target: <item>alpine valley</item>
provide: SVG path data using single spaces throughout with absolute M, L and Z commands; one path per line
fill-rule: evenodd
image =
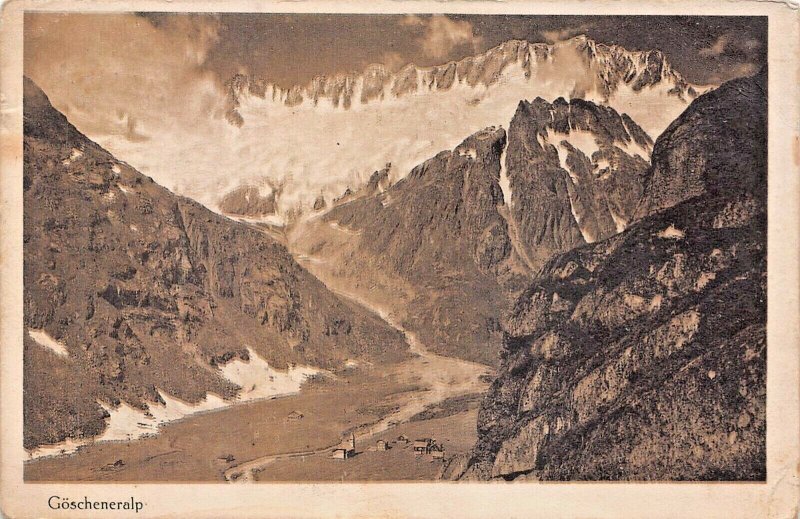
M 552 44 L 510 40 L 483 53 L 433 67 L 406 66 L 394 72 L 380 65 L 286 89 L 252 75 L 236 74 L 224 86 L 224 114 L 213 129 L 148 140 L 106 139 L 101 146 L 68 121 L 29 78 L 24 93 L 24 441 L 27 480 L 194 480 L 263 481 L 449 479 L 480 480 L 766 480 L 766 71 L 708 87 L 689 84 L 659 50 L 631 51 L 580 36 Z M 436 440 L 423 448 L 442 456 L 416 456 L 402 438 Z M 330 458 L 343 449 L 345 461 Z

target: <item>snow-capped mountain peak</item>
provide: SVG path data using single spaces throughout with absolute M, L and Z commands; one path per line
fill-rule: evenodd
M 523 40 L 509 40 L 478 55 L 430 67 L 419 67 L 410 63 L 393 74 L 382 64 L 371 64 L 362 72 L 341 73 L 328 76 L 317 76 L 306 85 L 283 88 L 256 77 L 237 74 L 227 83 L 230 106 L 228 115 L 232 123 L 240 125 L 244 122 L 237 110 L 243 98 L 251 96 L 278 101 L 290 106 L 308 103 L 314 105 L 327 104 L 335 108 L 350 109 L 355 105 L 418 93 L 446 91 L 461 83 L 476 89 L 489 87 L 500 81 L 506 69 L 516 65 L 525 78 L 530 79 L 538 69 L 565 55 L 584 58 L 587 67 L 585 80 L 595 89 L 571 92 L 572 97 L 582 97 L 588 93 L 598 94 L 606 100 L 626 84 L 635 92 L 658 85 L 668 85 L 668 94 L 684 100 L 696 97 L 697 93 L 669 63 L 660 50 L 629 51 L 619 46 L 599 44 L 582 34 L 571 39 L 553 44 L 533 43 Z
M 275 201 L 275 214 L 262 217 L 274 223 L 311 210 L 317 199 L 332 201 L 349 188 L 357 190 L 367 183 L 371 175 L 391 162 L 390 183 L 406 176 L 413 167 L 443 150 L 452 149 L 466 137 L 483 128 L 509 124 L 520 100 L 578 98 L 613 107 L 619 114 L 626 114 L 655 139 L 685 108 L 696 93 L 659 51 L 630 51 L 580 36 L 553 44 L 510 40 L 475 56 L 426 68 L 410 64 L 394 72 L 382 65 L 372 65 L 359 72 L 316 77 L 306 85 L 284 88 L 257 77 L 236 74 L 227 84 L 225 117 L 200 120 L 177 141 L 169 121 L 164 121 L 164 128 L 149 128 L 154 139 L 163 137 L 164 145 L 154 154 L 150 145 L 122 139 L 109 139 L 102 142 L 114 153 L 167 187 L 220 212 L 223 196 L 244 185 L 257 188 L 262 196 L 270 197 L 271 185 L 285 186 Z

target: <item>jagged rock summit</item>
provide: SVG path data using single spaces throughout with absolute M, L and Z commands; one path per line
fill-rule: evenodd
M 451 150 L 441 152 L 416 167 L 404 178 L 381 191 L 379 179 L 387 176 L 388 168 L 374 174 L 365 188 L 336 200 L 332 210 L 295 230 L 293 247 L 297 252 L 324 262 L 337 258 L 336 276 L 359 284 L 363 279 L 391 279 L 392 293 L 406 296 L 386 296 L 389 305 L 406 313 L 405 326 L 425 339 L 427 345 L 437 352 L 492 364 L 497 362 L 502 337 L 499 322 L 509 300 L 519 294 L 531 276 L 555 255 L 608 237 L 626 228 L 640 199 L 652 141 L 630 117 L 618 114 L 611 108 L 575 98 L 568 103 L 562 97 L 551 103 L 537 97 L 533 102 L 521 101 L 508 129 L 488 127 L 472 135 Z

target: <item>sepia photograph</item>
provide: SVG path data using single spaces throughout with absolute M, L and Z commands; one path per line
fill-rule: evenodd
M 795 77 L 773 60 L 771 17 L 761 14 L 540 14 L 520 12 L 412 12 L 329 11 L 280 12 L 143 9 L 130 2 L 126 9 L 20 11 L 20 218 L 19 324 L 19 370 L 20 432 L 10 450 L 19 453 L 22 485 L 42 489 L 41 509 L 54 514 L 153 514 L 157 510 L 135 490 L 140 483 L 276 489 L 314 483 L 332 489 L 375 483 L 430 483 L 442 500 L 455 488 L 538 488 L 543 483 L 774 483 L 778 473 L 768 469 L 768 431 L 795 423 L 768 420 L 768 404 L 784 398 L 768 389 L 768 345 L 794 358 L 797 343 L 778 343 L 766 324 L 782 326 L 772 302 L 774 268 L 793 269 L 785 281 L 797 280 L 797 265 L 772 258 L 773 211 L 772 190 L 783 186 L 795 206 L 797 180 L 787 183 L 772 175 L 779 143 L 798 128 L 796 122 L 774 129 L 773 95 L 797 109 L 798 93 L 771 91 L 772 75 Z M 117 483 L 111 501 L 75 485 Z

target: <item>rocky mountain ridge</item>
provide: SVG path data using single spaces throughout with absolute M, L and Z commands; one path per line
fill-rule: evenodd
M 766 71 L 757 77 L 730 81 L 696 100 L 656 142 L 652 167 L 646 172 L 644 194 L 636 212 L 639 219 L 622 233 L 551 258 L 516 302 L 504 325 L 506 334 L 499 376 L 484 399 L 478 421 L 479 438 L 471 457 L 449 467 L 448 476 L 465 479 L 545 480 L 606 479 L 697 480 L 763 480 L 766 475 Z
M 194 117 L 167 121 L 154 114 L 139 125 L 149 140 L 131 140 L 122 135 L 94 134 L 91 123 L 80 129 L 115 155 L 169 189 L 224 215 L 232 203 L 252 214 L 241 215 L 284 226 L 315 213 L 314 206 L 320 197 L 330 203 L 348 188 L 354 193 L 368 183 L 370 175 L 391 162 L 390 183 L 398 182 L 417 165 L 443 150 L 452 150 L 468 136 L 493 125 L 508 128 L 520 99 L 581 99 L 612 107 L 618 114 L 626 114 L 653 138 L 658 135 L 679 115 L 697 92 L 670 64 L 666 56 L 656 50 L 629 51 L 621 47 L 597 43 L 582 36 L 553 44 L 511 40 L 477 55 L 431 67 L 408 66 L 394 73 L 378 66 L 353 74 L 316 79 L 309 84 L 284 90 L 256 77 L 234 76 L 226 87 L 198 93 L 189 100 L 209 107 Z M 241 202 L 242 194 L 253 186 L 261 187 L 261 196 L 269 196 L 264 187 L 270 182 L 285 187 L 274 199 L 275 214 L 264 214 L 265 207 L 249 207 Z M 158 153 L 152 153 L 152 142 L 163 142 Z
M 232 124 L 241 125 L 246 123 L 237 110 L 243 97 L 252 96 L 279 101 L 290 107 L 307 102 L 315 104 L 328 103 L 335 108 L 349 109 L 354 105 L 388 98 L 414 94 L 424 90 L 433 91 L 448 90 L 462 83 L 470 87 L 489 86 L 500 80 L 503 70 L 513 64 L 519 65 L 521 73 L 530 78 L 537 67 L 553 59 L 554 54 L 567 47 L 592 63 L 592 85 L 606 99 L 625 83 L 635 92 L 659 84 L 668 84 L 670 95 L 690 100 L 697 96 L 697 91 L 674 69 L 660 50 L 629 51 L 619 46 L 599 43 L 581 35 L 556 44 L 534 43 L 523 40 L 510 40 L 477 55 L 431 67 L 420 67 L 410 63 L 394 73 L 381 64 L 371 64 L 362 72 L 341 73 L 313 78 L 308 85 L 283 88 L 259 78 L 241 74 L 234 75 L 227 83 L 229 104 L 228 119 Z M 575 91 L 580 96 L 587 93 Z

